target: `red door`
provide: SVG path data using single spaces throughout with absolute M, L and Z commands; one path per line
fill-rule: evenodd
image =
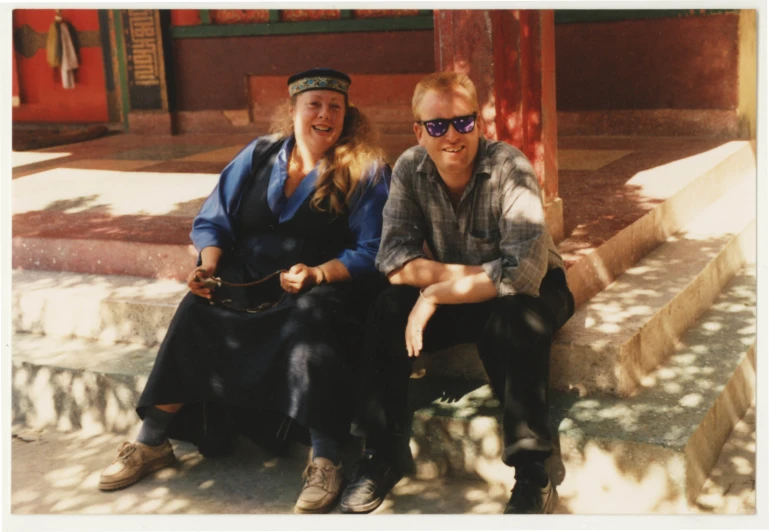
M 77 33 L 76 39 L 79 43 L 78 55 L 79 67 L 75 72 L 75 88 L 63 89 L 59 70 L 48 66 L 46 55 L 47 32 L 55 17 L 55 9 L 14 9 L 13 14 L 14 46 L 14 57 L 18 82 L 19 105 L 13 108 L 13 121 L 37 123 L 79 123 L 108 122 L 107 94 L 99 24 L 98 9 L 61 9 L 61 16 L 74 27 Z

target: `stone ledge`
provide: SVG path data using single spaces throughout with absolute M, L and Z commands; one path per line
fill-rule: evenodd
M 755 144 L 744 142 L 731 142 L 722 146 L 683 160 L 637 174 L 627 185 L 637 189 L 644 199 L 654 205 L 647 213 L 598 246 L 587 245 L 583 237 L 570 237 L 560 243 L 558 248 L 568 266 L 568 281 L 578 307 L 603 290 L 629 268 L 695 219 L 703 210 L 716 201 L 744 179 L 749 178 L 755 179 L 756 171 Z
M 625 396 L 631 394 L 643 376 L 671 353 L 678 338 L 700 314 L 706 310 L 735 272 L 754 256 L 755 226 L 753 209 L 744 203 L 755 186 L 752 178 L 721 198 L 681 231 L 630 268 L 612 284 L 581 307 L 557 335 L 554 343 L 551 382 L 556 388 L 567 389 L 571 387 Z
M 80 274 L 69 272 L 54 272 L 14 270 L 13 275 L 12 324 L 15 331 L 62 337 L 80 337 L 112 342 L 135 343 L 151 346 L 161 343 L 177 305 L 188 290 L 186 284 L 172 280 L 153 280 L 145 278 L 115 275 Z
M 562 493 L 576 513 L 608 513 L 681 512 L 696 497 L 725 440 L 755 397 L 755 269 L 746 267 L 727 286 L 712 306 L 682 338 L 679 348 L 667 362 L 646 377 L 633 397 L 621 398 L 603 395 L 584 396 L 551 390 L 551 424 L 560 441 L 559 450 L 548 466 Z M 135 429 L 134 406 L 156 354 L 154 349 L 78 339 L 65 340 L 18 333 L 13 338 L 13 410 L 15 422 L 35 428 L 49 425 L 64 430 L 79 428 L 123 433 Z M 499 426 L 499 404 L 483 382 L 432 376 L 413 381 L 410 402 L 415 411 L 412 444 L 419 479 L 439 476 L 478 477 L 493 485 L 510 485 L 511 471 L 498 460 L 502 447 Z M 597 495 L 618 500 L 610 505 Z
M 114 240 L 83 240 L 59 238 L 13 237 L 12 242 L 12 264 L 14 269 L 64 271 L 92 274 L 127 275 L 159 279 L 171 279 L 184 280 L 194 266 L 197 254 L 192 245 L 160 244 Z

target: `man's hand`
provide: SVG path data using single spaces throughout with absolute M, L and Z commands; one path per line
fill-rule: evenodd
M 282 289 L 289 293 L 299 293 L 315 285 L 320 283 L 323 278 L 323 274 L 319 267 L 311 267 L 300 263 L 293 266 L 286 272 L 280 274 L 280 282 Z
M 405 332 L 406 346 L 409 357 L 418 357 L 423 347 L 423 333 L 429 321 L 436 311 L 437 306 L 429 302 L 420 294 L 409 316 Z

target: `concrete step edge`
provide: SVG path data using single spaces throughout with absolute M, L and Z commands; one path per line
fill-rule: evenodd
M 25 237 L 17 236 L 12 238 L 12 267 L 16 269 L 56 271 L 63 271 L 99 275 L 116 275 L 163 279 L 183 280 L 194 266 L 197 253 L 191 244 L 160 244 L 136 241 L 58 238 Z
M 755 254 L 755 217 L 750 207 L 735 213 L 733 208 L 753 180 L 746 180 L 707 208 L 701 215 L 662 245 L 642 259 L 586 304 L 580 307 L 555 338 L 553 352 L 554 367 L 555 386 L 560 388 L 583 387 L 588 390 L 623 395 L 631 394 L 640 378 L 663 360 L 671 351 L 676 341 L 701 312 L 705 311 L 734 273 Z M 708 233 L 702 222 L 712 225 L 712 220 L 725 220 L 712 239 L 701 240 Z M 652 289 L 650 283 L 659 278 Z
M 58 430 L 83 430 L 96 433 L 105 431 L 122 434 L 134 429 L 138 421 L 134 408 L 145 385 L 156 355 L 156 349 L 134 344 L 120 344 L 80 338 L 65 339 L 27 333 L 15 333 L 12 337 L 12 415 L 14 422 L 35 428 L 52 427 Z
M 736 276 L 713 306 L 684 337 L 680 348 L 671 360 L 648 377 L 641 390 L 631 398 L 584 396 L 554 392 L 551 414 L 560 437 L 560 451 L 548 466 L 561 491 L 578 493 L 582 484 L 615 483 L 621 488 L 633 482 L 644 508 L 632 507 L 629 511 L 649 511 L 650 496 L 665 496 L 664 508 L 676 511 L 695 497 L 732 426 L 751 404 L 755 390 L 755 343 L 748 347 L 755 333 L 755 273 L 748 271 Z M 51 426 L 60 430 L 83 429 L 124 433 L 137 428 L 134 408 L 154 357 L 154 350 L 141 346 L 123 346 L 83 339 L 62 340 L 17 333 L 13 338 L 13 421 L 32 427 Z M 465 388 L 434 387 L 421 400 L 439 390 L 448 401 L 430 403 L 416 411 L 412 444 L 420 479 L 438 475 L 479 477 L 490 483 L 510 483 L 511 470 L 499 461 L 502 444 L 499 430 L 498 405 L 487 386 L 464 382 Z M 639 419 L 656 404 L 671 405 L 660 417 L 644 421 Z M 693 367 L 705 370 L 714 366 L 713 360 L 722 361 L 719 374 L 704 372 L 686 380 Z M 129 354 L 142 360 L 121 366 L 117 363 Z M 735 315 L 740 323 L 728 323 L 722 316 Z M 419 392 L 412 394 L 412 404 L 419 406 Z M 715 337 L 712 323 L 723 324 Z M 699 402 L 691 396 L 694 392 L 703 396 Z M 688 418 L 689 429 L 680 429 Z M 703 352 L 702 347 L 712 346 L 709 352 Z M 412 387 L 418 390 L 427 380 Z M 672 371 L 680 377 L 670 380 Z
M 140 277 L 26 270 L 13 270 L 12 323 L 15 331 L 36 333 L 62 337 L 72 336 L 118 342 L 154 345 L 162 341 L 171 318 L 180 300 L 187 292 L 186 284 L 172 280 L 154 280 Z
M 568 279 L 578 307 L 606 288 L 620 275 L 646 255 L 684 227 L 704 209 L 719 198 L 736 183 L 747 176 L 756 176 L 756 161 L 753 143 L 746 142 L 737 149 L 691 178 L 686 186 L 681 187 L 676 193 L 655 207 L 638 220 L 615 235 L 601 245 L 586 254 L 580 253 L 580 258 L 568 269 Z M 568 257 L 571 249 L 578 253 L 579 244 L 565 238 L 558 246 L 561 253 Z

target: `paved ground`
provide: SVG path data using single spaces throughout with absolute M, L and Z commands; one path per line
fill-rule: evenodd
M 125 490 L 103 493 L 97 490 L 99 473 L 113 458 L 123 437 L 111 435 L 88 436 L 80 433 L 33 432 L 21 430 L 12 440 L 12 481 L 11 512 L 22 514 L 56 513 L 79 514 L 140 514 L 153 513 L 190 514 L 290 514 L 302 484 L 301 475 L 307 460 L 298 452 L 288 457 L 276 458 L 246 441 L 241 441 L 234 456 L 216 459 L 203 459 L 191 444 L 176 442 L 175 449 L 179 464 L 156 473 L 150 478 Z M 439 480 L 419 481 L 406 478 L 401 481 L 390 497 L 377 512 L 382 513 L 500 513 L 509 495 L 503 491 L 486 493 L 484 482 Z
M 10 507 L 13 514 L 103 514 L 290 514 L 301 485 L 301 474 L 306 462 L 302 447 L 288 457 L 276 458 L 243 440 L 232 457 L 203 460 L 192 445 L 176 443 L 178 463 L 125 490 L 103 494 L 97 490 L 99 473 L 113 458 L 122 437 L 108 434 L 92 435 L 81 433 L 36 432 L 17 427 L 12 438 L 11 489 Z M 732 433 L 692 512 L 708 514 L 753 514 L 756 508 L 755 489 L 755 408 L 751 408 Z M 420 480 L 404 478 L 376 513 L 383 514 L 500 514 L 509 495 L 501 486 L 490 492 L 484 482 L 452 479 Z M 557 513 L 568 514 L 570 509 L 562 504 Z

